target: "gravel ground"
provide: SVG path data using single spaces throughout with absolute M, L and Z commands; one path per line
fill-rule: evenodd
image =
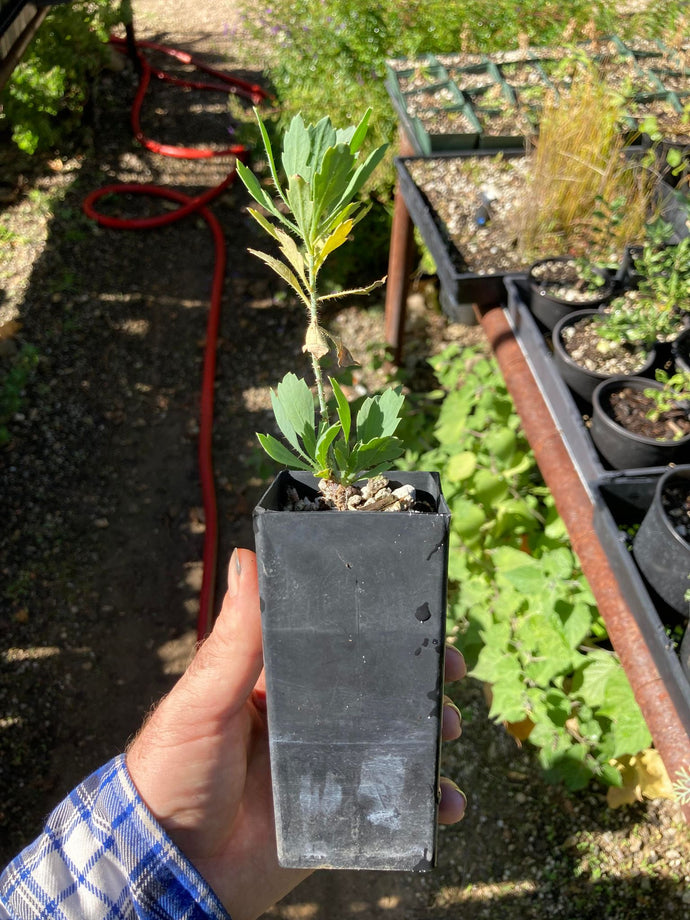
M 0 858 L 6 860 L 39 831 L 43 816 L 78 780 L 124 746 L 148 709 L 183 669 L 194 646 L 204 527 L 197 468 L 198 394 L 212 260 L 207 231 L 197 218 L 147 234 L 102 231 L 82 217 L 81 202 L 88 192 L 113 179 L 162 182 L 191 193 L 221 181 L 228 164 L 164 160 L 135 146 L 129 133 L 128 108 L 136 80 L 129 68 L 106 74 L 94 90 L 91 143 L 73 157 L 26 159 L 2 147 L 2 230 L 0 322 L 19 321 L 22 330 L 0 340 L 0 362 L 25 343 L 35 344 L 41 358 L 7 447 L 0 451 L 0 631 Z M 689 836 L 676 804 L 662 799 L 612 811 L 599 788 L 574 796 L 544 783 L 533 752 L 487 721 L 485 698 L 479 685 L 467 680 L 454 694 L 466 722 L 463 739 L 447 750 L 443 769 L 464 787 L 471 803 L 464 823 L 441 832 L 440 867 L 430 874 L 319 872 L 266 915 L 275 918 L 465 918 L 614 918 L 687 917 L 690 910 Z M 222 560 L 234 545 L 252 545 L 250 514 L 264 476 L 253 447 L 253 432 L 268 426 L 267 388 L 300 358 L 302 312 L 286 302 L 282 290 L 244 250 L 255 236 L 240 189 L 233 189 L 213 206 L 227 236 L 229 254 L 218 364 L 214 465 L 217 472 Z M 158 0 L 139 0 L 134 6 L 139 35 L 188 48 L 243 75 L 260 78 L 261 49 L 227 36 L 227 9 L 183 0 L 174 9 Z M 171 142 L 226 142 L 227 121 L 217 99 L 156 87 L 144 115 L 147 132 Z M 452 340 L 479 341 L 480 331 L 447 324 L 418 291 L 411 300 L 407 358 L 410 365 Z M 381 304 L 366 309 L 346 307 L 329 318 L 357 354 L 383 338 Z M 139 214 L 143 204 L 136 199 L 108 203 L 110 208 Z

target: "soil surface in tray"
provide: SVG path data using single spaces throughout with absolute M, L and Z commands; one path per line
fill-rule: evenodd
M 570 325 L 566 325 L 561 332 L 561 338 L 565 349 L 575 363 L 588 370 L 611 376 L 618 374 L 632 375 L 644 365 L 647 355 L 641 348 L 602 339 L 597 332 L 597 322 L 588 316 Z
M 83 776 L 123 749 L 156 699 L 169 690 L 194 653 L 204 528 L 197 459 L 198 403 L 212 261 L 207 229 L 195 217 L 147 235 L 98 229 L 81 215 L 83 196 L 107 181 L 150 181 L 198 194 L 225 178 L 228 161 L 177 161 L 148 153 L 132 140 L 128 111 L 136 89 L 135 74 L 130 67 L 103 76 L 93 91 L 93 143 L 74 156 L 22 157 L 5 142 L 2 165 L 3 287 L 0 322 L 23 322 L 16 344 L 36 344 L 41 362 L 0 459 L 0 859 L 3 863 L 36 835 L 47 813 Z M 690 903 L 690 835 L 676 803 L 659 799 L 610 810 L 604 789 L 595 785 L 575 794 L 547 783 L 533 747 L 517 742 L 490 719 L 480 683 L 469 678 L 448 689 L 464 716 L 463 738 L 443 749 L 443 770 L 465 790 L 470 804 L 462 824 L 440 830 L 440 868 L 430 873 L 317 872 L 265 916 L 271 920 L 647 920 L 686 920 Z M 246 246 L 266 246 L 246 212 L 248 197 L 237 185 L 212 206 L 226 233 L 228 262 L 218 355 L 214 455 L 219 508 L 219 593 L 225 587 L 225 563 L 234 545 L 252 546 L 251 509 L 273 471 L 258 467 L 254 433 L 270 427 L 270 386 L 302 362 L 303 310 L 260 261 L 247 256 Z M 137 36 L 187 50 L 255 81 L 268 50 L 253 43 L 226 2 L 134 0 Z M 156 83 L 143 111 L 147 134 L 169 143 L 197 143 L 200 134 L 228 143 L 227 99 L 181 91 Z M 409 303 L 404 370 L 418 380 L 426 358 L 453 342 L 481 341 L 481 330 L 450 324 L 415 292 Z M 371 343 L 383 341 L 383 311 L 373 298 L 370 307 L 344 304 L 323 320 L 364 361 Z M 134 199 L 110 203 L 113 209 L 148 213 L 151 204 Z M 371 389 L 382 382 L 364 369 L 356 384 Z
M 621 426 L 631 433 L 657 440 L 666 440 L 671 441 L 690 433 L 690 421 L 686 410 L 678 408 L 660 414 L 658 418 L 650 418 L 649 414 L 655 407 L 655 401 L 641 391 L 626 387 L 610 394 L 608 402 L 609 415 Z
M 606 293 L 606 288 L 601 277 L 602 284 L 597 285 L 589 279 L 582 277 L 575 262 L 561 259 L 555 259 L 542 262 L 531 269 L 530 276 L 550 297 L 574 304 L 587 303 Z
M 407 167 L 413 180 L 426 196 L 442 236 L 453 244 L 450 251 L 459 273 L 491 274 L 525 270 L 525 259 L 517 249 L 520 214 L 527 182 L 527 160 L 524 156 L 508 157 L 497 156 L 418 159 L 408 160 Z M 489 221 L 481 227 L 477 221 L 477 213 L 484 203 L 482 196 L 489 200 Z

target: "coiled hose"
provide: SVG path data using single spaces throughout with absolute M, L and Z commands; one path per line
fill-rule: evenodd
M 226 263 L 226 248 L 221 225 L 207 206 L 233 183 L 236 174 L 234 166 L 226 178 L 218 185 L 194 198 L 172 189 L 152 184 L 123 183 L 106 186 L 89 194 L 82 205 L 87 216 L 107 228 L 133 230 L 155 229 L 180 220 L 192 213 L 199 214 L 206 222 L 211 232 L 215 251 L 215 259 L 206 335 L 201 392 L 198 457 L 205 521 L 202 580 L 197 628 L 198 641 L 206 637 L 213 623 L 218 535 L 217 510 L 212 458 L 212 437 L 216 351 Z M 188 159 L 203 159 L 226 156 L 246 160 L 248 152 L 244 146 L 236 144 L 221 150 L 181 147 L 160 143 L 145 136 L 140 121 L 142 105 L 152 77 L 186 88 L 235 94 L 257 105 L 267 98 L 266 92 L 259 86 L 229 75 L 207 65 L 183 51 L 150 42 L 135 41 L 135 46 L 140 79 L 131 111 L 131 125 L 136 140 L 146 149 L 164 156 Z M 176 210 L 157 216 L 134 219 L 126 219 L 109 216 L 97 211 L 96 204 L 101 198 L 118 194 L 139 195 L 165 199 L 180 205 Z M 166 54 L 213 77 L 215 82 L 194 81 L 182 79 L 154 67 L 141 52 L 145 49 Z M 120 53 L 127 54 L 131 45 L 119 37 L 111 37 L 111 43 Z

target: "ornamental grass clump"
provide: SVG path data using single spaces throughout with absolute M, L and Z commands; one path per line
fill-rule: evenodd
M 268 456 L 287 468 L 308 471 L 323 481 L 321 491 L 342 495 L 364 476 L 373 478 L 388 468 L 404 449 L 396 434 L 404 398 L 399 389 L 389 389 L 364 401 L 355 416 L 340 384 L 331 376 L 329 380 L 335 403 L 335 418 L 330 415 L 322 362 L 333 351 L 339 367 L 355 363 L 341 340 L 320 324 L 320 308 L 328 301 L 350 295 L 365 295 L 385 282 L 385 278 L 365 286 L 335 293 L 323 293 L 319 283 L 320 273 L 327 258 L 351 238 L 352 231 L 368 210 L 357 196 L 383 157 L 387 145 L 379 146 L 364 157 L 359 157 L 371 114 L 368 110 L 358 125 L 336 130 L 327 116 L 307 127 L 299 114 L 293 118 L 284 136 L 280 162 L 286 178 L 282 182 L 267 129 L 256 114 L 277 198 L 270 197 L 251 170 L 238 161 L 238 175 L 261 210 L 249 209 L 254 219 L 277 244 L 281 258 L 262 251 L 250 250 L 287 283 L 305 307 L 307 322 L 303 351 L 310 357 L 318 405 L 318 420 L 313 392 L 305 380 L 290 371 L 271 393 L 274 416 L 287 445 L 269 434 L 257 435 Z M 336 500 L 336 507 L 348 507 L 343 501 Z
M 576 72 L 570 90 L 547 96 L 540 124 L 539 136 L 530 155 L 530 178 L 525 200 L 527 204 L 518 216 L 519 246 L 526 257 L 537 257 L 547 252 L 586 255 L 590 262 L 603 266 L 618 263 L 626 243 L 642 238 L 653 207 L 653 176 L 625 154 L 625 139 L 621 131 L 624 109 L 621 99 L 588 67 L 583 66 Z

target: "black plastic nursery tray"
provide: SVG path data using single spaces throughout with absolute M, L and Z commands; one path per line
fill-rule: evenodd
M 475 322 L 472 304 L 483 306 L 505 302 L 506 294 L 504 279 L 508 274 L 515 273 L 516 268 L 486 273 L 473 270 L 450 236 L 440 216 L 432 206 L 423 190 L 415 183 L 407 166 L 417 160 L 431 159 L 440 161 L 458 159 L 496 157 L 496 150 L 476 151 L 444 157 L 421 158 L 405 157 L 396 158 L 395 162 L 399 180 L 399 190 L 403 197 L 411 218 L 418 229 L 435 262 L 442 291 L 442 305 L 452 320 L 470 324 Z M 502 158 L 511 158 L 525 155 L 519 150 L 501 152 Z M 475 205 L 482 206 L 479 198 Z
M 568 58 L 567 49 L 538 47 L 530 49 L 490 54 L 427 55 L 417 58 L 391 60 L 387 64 L 385 86 L 407 137 L 418 155 L 486 148 L 505 149 L 525 146 L 526 136 L 536 133 L 545 92 L 558 93 L 569 88 L 571 82 L 562 70 L 562 61 Z M 664 100 L 672 111 L 682 114 L 684 97 L 690 90 L 690 73 L 676 51 L 658 41 L 641 46 L 610 36 L 600 41 L 579 43 L 577 51 L 600 65 L 605 80 L 616 63 L 626 68 L 625 79 L 630 87 L 630 113 L 624 127 L 632 143 L 640 143 L 639 123 L 654 110 L 659 100 Z M 511 125 L 510 134 L 495 118 L 511 112 L 515 119 L 503 119 L 503 125 Z
M 631 613 L 637 623 L 684 725 L 690 730 L 690 673 L 686 671 L 666 629 L 679 620 L 678 614 L 665 608 L 663 601 L 655 597 L 642 578 L 631 551 L 631 532 L 642 520 L 652 500 L 661 470 L 621 471 L 604 475 L 594 486 L 593 517 L 595 529 Z
M 526 275 L 512 275 L 505 278 L 508 301 L 505 311 L 515 337 L 549 410 L 553 422 L 592 503 L 594 528 L 628 606 L 641 631 L 685 725 L 690 732 L 690 675 L 683 672 L 680 660 L 666 631 L 666 626 L 678 620 L 678 615 L 667 609 L 661 600 L 652 597 L 631 555 L 629 529 L 640 523 L 651 501 L 656 484 L 665 467 L 613 471 L 606 468 L 591 439 L 587 424 L 587 408 L 580 404 L 563 381 L 555 365 L 547 337 L 529 311 Z

